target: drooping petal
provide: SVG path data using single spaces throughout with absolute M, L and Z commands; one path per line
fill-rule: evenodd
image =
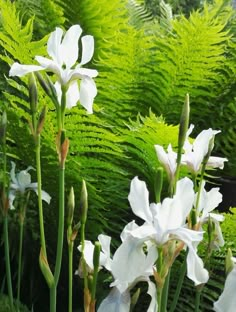
M 13 210 L 15 209 L 14 205 L 13 205 L 15 197 L 16 197 L 16 193 L 14 189 L 13 191 L 12 188 L 9 192 L 8 196 L 9 204 L 9 208 Z
M 205 166 L 212 168 L 216 168 L 223 169 L 224 167 L 224 162 L 226 162 L 229 160 L 226 158 L 211 156 L 210 156 L 207 162 L 207 165 Z
M 94 269 L 93 262 L 93 258 L 94 246 L 91 241 L 85 240 L 84 245 L 84 258 L 86 263 L 91 271 L 95 270 Z M 82 251 L 82 247 L 83 246 L 79 245 L 78 250 L 81 251 Z
M 63 65 L 63 61 L 61 55 L 61 49 L 60 49 L 63 32 L 62 28 L 56 27 L 55 31 L 50 34 L 47 44 L 47 50 L 48 54 L 54 61 L 55 62 L 61 66 Z
M 177 237 L 186 244 L 188 248 L 187 253 L 188 251 L 187 260 L 187 274 L 188 278 L 192 280 L 196 286 L 200 284 L 204 284 L 208 281 L 209 277 L 208 271 L 204 268 L 204 265 L 202 259 L 198 256 L 196 251 L 196 247 L 198 244 L 203 238 L 203 232 L 196 231 L 190 230 L 186 228 L 180 228 L 172 232 L 173 236 L 173 237 Z
M 82 31 L 81 27 L 78 25 L 72 25 L 66 33 L 62 41 L 60 49 L 61 57 L 61 58 L 67 69 L 71 68 L 76 62 L 78 58 L 79 49 L 78 42 L 79 39 L 81 35 Z
M 51 198 L 51 197 L 48 193 L 43 190 L 41 191 L 42 193 L 42 200 L 43 200 L 49 204 L 50 204 Z
M 66 108 L 71 109 L 72 107 L 76 106 L 80 98 L 79 88 L 78 85 L 77 81 L 73 81 L 70 85 L 67 91 L 66 96 Z
M 83 78 L 80 84 L 80 102 L 82 106 L 86 109 L 88 113 L 93 113 L 93 107 L 92 109 L 94 99 L 97 93 L 97 90 L 95 82 L 90 78 L 88 76 L 87 78 Z
M 132 238 L 130 237 L 123 242 L 115 252 L 111 266 L 111 271 L 114 278 L 114 282 L 110 285 L 117 287 L 121 293 L 128 289 L 131 285 L 135 284 L 138 280 L 143 280 L 153 273 L 153 269 L 152 268 L 157 258 L 157 251 L 156 246 L 151 246 L 147 256 L 144 252 L 143 248 L 144 238 L 143 240 Z
M 98 239 L 101 245 L 101 250 L 102 252 L 100 254 L 100 265 L 104 267 L 109 271 L 111 270 L 111 262 L 112 260 L 110 258 L 110 249 L 111 237 L 103 234 L 100 234 L 98 237 Z
M 135 215 L 139 217 L 145 221 L 149 223 L 152 223 L 153 218 L 150 210 L 149 203 L 149 193 L 146 186 L 145 182 L 138 179 L 138 177 L 136 177 L 132 179 L 130 188 L 130 192 L 128 196 L 128 199 L 132 210 Z
M 88 35 L 81 37 L 82 47 L 82 56 L 81 60 L 80 65 L 83 65 L 89 62 L 91 59 L 93 55 L 94 51 L 94 40 L 93 36 Z
M 153 282 L 149 281 L 148 282 L 148 292 L 147 292 L 151 297 L 151 301 L 149 306 L 147 312 L 153 312 L 158 311 L 157 293 L 156 285 Z
M 130 310 L 130 304 L 131 300 L 130 298 L 130 294 L 128 290 L 122 293 L 115 287 L 113 287 L 109 294 L 102 302 L 99 307 L 97 312 L 129 312 Z
M 225 286 L 223 292 L 219 298 L 214 304 L 214 306 L 213 310 L 216 312 L 235 312 L 236 302 L 235 290 L 236 288 L 236 268 L 234 268 L 229 274 L 226 279 Z
M 11 165 L 12 167 L 10 173 L 11 180 L 14 184 L 18 184 L 18 180 L 17 182 L 15 171 L 16 165 L 13 161 L 11 161 Z
M 41 66 L 35 65 L 22 65 L 17 62 L 13 64 L 10 69 L 9 76 L 16 76 L 21 77 L 29 73 L 30 73 L 42 70 L 45 69 Z

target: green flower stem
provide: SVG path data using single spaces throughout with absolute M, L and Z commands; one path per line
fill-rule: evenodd
M 163 312 L 162 309 L 162 292 L 163 288 L 161 287 L 157 287 L 157 296 L 158 308 L 157 312 Z
M 164 286 L 162 290 L 161 308 L 161 312 L 166 312 L 167 306 L 168 297 L 169 289 L 169 284 L 171 272 L 171 268 L 169 268 L 169 271 L 165 279 Z
M 11 278 L 11 270 L 10 263 L 9 248 L 8 229 L 8 214 L 4 215 L 4 241 L 5 257 L 6 271 L 7 279 L 8 293 L 10 305 L 11 311 L 13 311 L 14 310 L 13 299 L 12 285 Z
M 194 312 L 199 312 L 200 304 L 202 290 L 196 290 L 195 301 L 195 308 Z
M 73 250 L 74 244 L 73 242 L 69 242 L 68 247 L 69 265 L 68 270 L 69 270 L 68 274 L 69 272 L 69 291 L 68 289 L 69 295 L 68 312 L 72 312 L 72 308 L 73 294 L 72 290 L 73 288 Z
M 22 248 L 23 242 L 24 224 L 24 207 L 21 207 L 24 205 L 21 205 L 20 212 L 19 220 L 20 230 L 19 245 L 18 262 L 18 268 L 17 285 L 17 311 L 19 311 L 20 298 L 21 282 L 22 263 Z
M 56 287 L 54 286 L 50 288 L 50 312 L 56 312 Z
M 62 255 L 63 246 L 64 234 L 64 191 L 65 169 L 64 167 L 60 167 L 59 174 L 59 216 L 58 229 L 57 248 L 56 260 L 54 276 L 55 282 L 55 286 L 57 286 L 60 274 L 61 269 Z
M 186 260 L 188 251 L 186 250 L 184 261 L 181 266 L 180 273 L 179 271 L 179 276 L 177 286 L 171 306 L 169 312 L 174 312 L 176 308 L 177 303 L 179 298 L 180 293 L 184 279 L 185 274 L 187 269 L 187 264 Z
M 6 139 L 6 133 L 7 115 L 5 115 L 6 119 L 5 129 L 4 134 L 2 138 L 2 144 L 3 166 L 3 180 L 2 199 L 3 219 L 4 225 L 3 223 L 4 230 L 3 234 L 4 246 L 5 260 L 6 270 L 7 284 L 9 301 L 11 312 L 14 308 L 13 299 L 12 283 L 11 278 L 11 267 L 10 262 L 9 247 L 8 226 L 8 207 L 6 191 L 7 181 L 6 177 L 7 169 L 7 160 Z
M 44 220 L 43 213 L 42 194 L 42 187 L 41 168 L 41 163 L 40 140 L 40 134 L 38 134 L 36 138 L 36 145 L 35 149 L 36 159 L 36 169 L 37 173 L 38 189 L 37 188 L 38 194 L 38 201 L 39 215 L 40 235 L 41 244 L 44 255 L 47 259 L 46 245 L 44 229 Z
M 81 226 L 81 251 L 82 265 L 84 280 L 84 289 L 88 289 L 88 283 L 87 272 L 86 263 L 84 257 L 85 240 L 85 223 L 82 223 Z

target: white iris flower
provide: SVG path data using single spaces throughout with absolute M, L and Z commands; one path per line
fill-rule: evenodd
M 186 140 L 183 148 L 185 152 L 182 156 L 182 158 L 181 163 L 182 163 L 188 166 L 192 172 L 197 173 L 201 169 L 201 165 L 203 161 L 204 158 L 208 152 L 209 146 L 209 144 L 211 140 L 216 134 L 220 132 L 219 130 L 213 130 L 210 128 L 207 130 L 203 130 L 196 138 L 193 143 L 193 144 L 190 143 L 188 138 L 191 133 L 192 133 L 194 127 L 195 126 L 191 124 L 188 131 L 187 130 Z M 207 167 L 224 169 L 223 168 L 224 166 L 224 162 L 228 160 L 226 158 L 216 157 L 210 156 L 207 163 Z
M 23 195 L 26 191 L 31 190 L 33 190 L 37 195 L 38 193 L 38 183 L 31 183 L 31 176 L 28 171 L 32 169 L 33 169 L 33 167 L 29 167 L 25 170 L 23 170 L 16 174 L 15 172 L 15 168 L 16 166 L 14 162 L 11 162 L 12 168 L 10 174 L 11 180 L 10 184 L 9 199 L 9 204 L 11 209 L 15 209 L 13 203 L 18 193 L 22 194 Z M 44 191 L 42 189 L 42 199 L 48 203 L 49 204 L 51 199 L 50 195 Z
M 72 25 L 63 37 L 63 30 L 57 27 L 55 31 L 50 34 L 47 44 L 47 49 L 48 55 L 52 58 L 47 58 L 40 56 L 36 56 L 35 58 L 39 65 L 23 65 L 16 62 L 11 67 L 9 74 L 11 76 L 16 76 L 21 77 L 29 73 L 44 70 L 54 73 L 57 77 L 57 81 L 55 85 L 55 88 L 57 92 L 59 103 L 61 102 L 62 87 L 66 87 L 67 91 L 66 96 L 66 107 L 70 108 L 76 105 L 79 99 L 82 106 L 90 113 L 92 113 L 93 100 L 97 93 L 96 85 L 92 78 L 96 77 L 99 73 L 95 70 L 84 68 L 81 67 L 90 61 L 94 52 L 94 40 L 93 36 L 87 35 L 81 38 L 82 51 L 81 56 L 80 63 L 76 65 L 79 54 L 79 47 L 78 42 L 82 32 L 80 25 Z M 77 80 L 81 80 L 79 87 Z
M 194 195 L 193 184 L 191 180 L 187 178 L 177 181 L 176 193 L 173 198 L 165 198 L 162 203 L 154 204 L 156 203 L 149 204 L 149 194 L 145 182 L 141 181 L 136 177 L 131 182 L 130 193 L 128 197 L 131 207 L 135 215 L 136 215 L 145 221 L 142 226 L 136 226 L 132 221 L 132 229 L 130 229 L 129 234 L 136 238 L 147 240 L 155 241 L 156 245 L 161 247 L 162 246 L 169 241 L 181 241 L 188 247 L 187 264 L 187 276 L 197 285 L 207 282 L 209 276 L 207 270 L 204 269 L 203 262 L 196 252 L 196 247 L 203 238 L 203 232 L 190 230 L 186 226 L 186 219 L 192 209 L 194 200 Z

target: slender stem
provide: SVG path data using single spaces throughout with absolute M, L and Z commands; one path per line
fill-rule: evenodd
M 157 297 L 158 307 L 158 311 L 156 312 L 162 312 L 162 292 L 163 288 L 162 287 L 158 287 L 157 290 Z
M 24 206 L 23 208 L 21 204 L 19 220 L 20 229 L 19 246 L 18 263 L 18 271 L 17 288 L 17 311 L 19 311 L 20 298 L 21 282 L 22 264 L 22 248 L 23 242 L 24 224 Z
M 55 282 L 55 287 L 57 287 L 61 269 L 62 255 L 63 246 L 64 234 L 64 185 L 65 173 L 65 169 L 61 167 L 60 166 L 59 175 L 59 216 L 58 229 L 57 248 L 56 260 L 54 276 Z
M 14 310 L 13 299 L 12 287 L 11 276 L 10 257 L 9 254 L 9 249 L 8 230 L 8 218 L 7 213 L 4 217 L 4 241 L 5 257 L 6 271 L 7 279 L 8 293 L 10 304 L 11 311 L 13 311 Z
M 40 237 L 42 249 L 45 257 L 47 258 L 46 245 L 44 229 L 44 220 L 43 213 L 42 194 L 42 187 L 41 168 L 41 159 L 40 140 L 40 134 L 35 134 L 35 148 L 36 164 L 37 178 L 38 186 L 37 184 L 38 198 L 39 220 L 40 230 Z M 36 132 L 36 126 L 37 122 L 36 118 L 36 114 L 33 114 L 32 117 L 33 124 L 33 128 L 34 128 Z
M 11 278 L 11 267 L 10 262 L 9 247 L 8 226 L 8 207 L 6 190 L 7 184 L 7 180 L 6 176 L 7 172 L 7 157 L 6 136 L 6 127 L 4 133 L 2 140 L 3 165 L 3 177 L 2 198 L 2 204 L 4 223 L 4 234 L 3 232 L 5 259 L 6 271 L 8 294 L 11 312 L 14 308 L 13 299 L 12 283 Z
M 196 292 L 195 299 L 195 308 L 194 312 L 199 312 L 200 304 L 201 295 L 202 291 L 201 290 L 197 290 Z
M 72 312 L 72 308 L 73 294 L 72 289 L 73 283 L 73 247 L 74 243 L 72 242 L 70 242 L 68 246 L 69 260 L 69 292 L 69 297 L 68 312 Z
M 167 306 L 168 297 L 169 287 L 169 283 L 171 272 L 171 268 L 169 268 L 169 271 L 165 279 L 164 286 L 162 290 L 161 308 L 161 312 L 166 312 Z
M 169 312 L 174 312 L 176 308 L 176 307 L 179 297 L 183 282 L 187 267 L 186 256 L 187 258 L 187 253 L 188 251 L 186 250 L 184 261 L 181 266 L 181 268 L 178 277 L 178 281 L 176 289 L 173 300 L 171 304 Z
M 87 272 L 86 263 L 84 257 L 85 240 L 85 225 L 83 222 L 81 225 L 81 252 L 82 264 L 84 280 L 84 289 L 88 289 L 88 285 Z
M 59 172 L 59 205 L 58 226 L 57 247 L 56 261 L 54 275 L 54 285 L 51 287 L 50 292 L 50 312 L 56 312 L 56 307 L 57 287 L 58 283 L 61 269 L 62 255 L 63 248 L 64 230 L 64 180 L 65 176 L 64 175 L 65 171 L 64 167 L 60 167 Z
M 55 288 L 54 286 L 50 288 L 50 312 L 56 312 L 56 286 Z

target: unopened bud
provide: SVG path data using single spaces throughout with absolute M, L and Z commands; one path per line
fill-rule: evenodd
M 37 86 L 34 74 L 32 72 L 29 76 L 28 84 L 29 90 L 29 95 L 30 105 L 32 113 L 36 113 L 37 111 L 38 97 Z
M 68 199 L 67 208 L 68 206 L 68 208 L 67 225 L 70 226 L 72 224 L 73 220 L 74 210 L 75 204 L 75 200 L 74 191 L 73 187 L 71 187 Z
M 93 260 L 94 271 L 97 270 L 98 270 L 100 263 L 99 265 L 100 261 L 100 257 L 101 245 L 97 240 L 94 245 Z
M 47 110 L 45 105 L 44 107 L 40 114 L 37 127 L 37 134 L 40 134 L 42 131 L 46 117 Z
M 52 82 L 48 76 L 46 74 L 46 79 L 45 81 L 41 74 L 37 72 L 36 75 L 39 82 L 41 86 L 47 95 L 51 98 L 53 102 L 56 107 L 57 108 L 59 104 L 58 103 L 57 94 L 54 86 Z
M 155 189 L 154 191 L 155 193 L 155 197 L 156 203 L 159 203 L 161 200 L 161 195 L 163 183 L 163 168 L 161 167 L 160 166 L 157 170 L 155 177 L 154 185 Z
M 85 224 L 87 219 L 88 203 L 88 196 L 87 192 L 86 183 L 83 179 L 82 181 L 82 187 L 80 201 L 81 220 L 81 224 Z
M 40 252 L 39 261 L 40 267 L 43 275 L 47 283 L 49 288 L 51 288 L 54 284 L 54 277 L 50 269 L 47 259 L 44 254 L 42 248 L 41 248 Z

